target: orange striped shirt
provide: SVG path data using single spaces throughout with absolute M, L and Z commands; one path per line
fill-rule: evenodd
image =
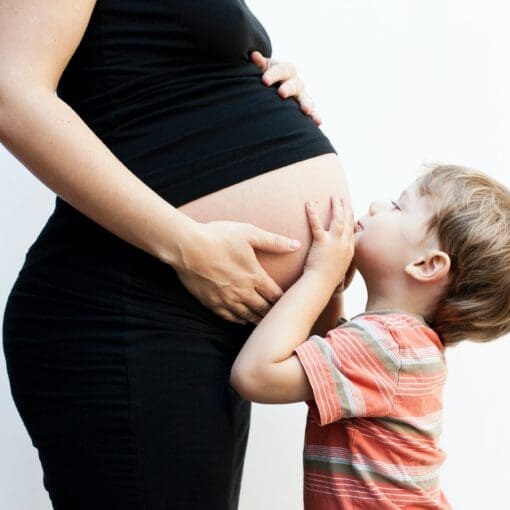
M 389 310 L 363 313 L 327 333 L 325 337 L 313 335 L 295 350 L 305 370 L 313 390 L 314 400 L 309 402 L 304 454 L 304 497 L 306 510 L 397 509 L 451 509 L 439 486 L 439 470 L 445 455 L 438 445 L 441 426 L 442 392 L 447 372 L 443 346 L 438 336 L 419 315 Z

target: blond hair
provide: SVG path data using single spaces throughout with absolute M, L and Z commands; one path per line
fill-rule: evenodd
M 437 234 L 441 247 L 451 258 L 450 285 L 438 304 L 431 325 L 439 335 L 445 345 L 453 344 L 465 339 L 481 342 L 488 341 L 510 332 L 510 191 L 495 180 L 480 172 L 465 167 L 453 165 L 432 165 L 419 179 L 420 194 L 432 196 L 435 207 L 435 212 L 428 226 L 429 232 L 432 228 Z

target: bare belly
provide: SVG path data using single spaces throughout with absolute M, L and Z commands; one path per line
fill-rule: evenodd
M 199 222 L 205 222 L 217 220 L 229 220 L 249 223 L 266 230 L 300 240 L 302 247 L 295 252 L 288 254 L 273 254 L 260 251 L 256 252 L 259 261 L 267 272 L 284 291 L 300 277 L 311 242 L 311 236 L 304 205 L 307 200 L 316 201 L 317 210 L 325 227 L 329 226 L 330 210 L 330 196 L 335 193 L 350 201 L 348 186 L 343 169 L 336 154 L 325 154 L 255 176 L 180 206 L 179 210 Z

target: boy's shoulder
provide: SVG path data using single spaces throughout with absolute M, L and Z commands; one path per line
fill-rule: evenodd
M 390 341 L 392 341 L 402 349 L 416 347 L 424 347 L 433 348 L 443 352 L 444 347 L 438 335 L 425 320 L 423 316 L 409 312 L 405 312 L 398 310 L 383 310 L 379 311 L 365 312 L 356 315 L 349 320 L 344 318 L 338 319 L 336 328 L 340 330 L 347 329 L 354 332 L 358 331 L 365 336 L 376 338 L 385 338 Z

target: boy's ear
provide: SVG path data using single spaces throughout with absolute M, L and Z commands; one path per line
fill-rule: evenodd
M 451 264 L 450 257 L 445 252 L 438 250 L 430 250 L 426 255 L 411 262 L 405 267 L 405 272 L 410 276 L 416 280 L 423 283 L 434 283 L 448 277 Z

